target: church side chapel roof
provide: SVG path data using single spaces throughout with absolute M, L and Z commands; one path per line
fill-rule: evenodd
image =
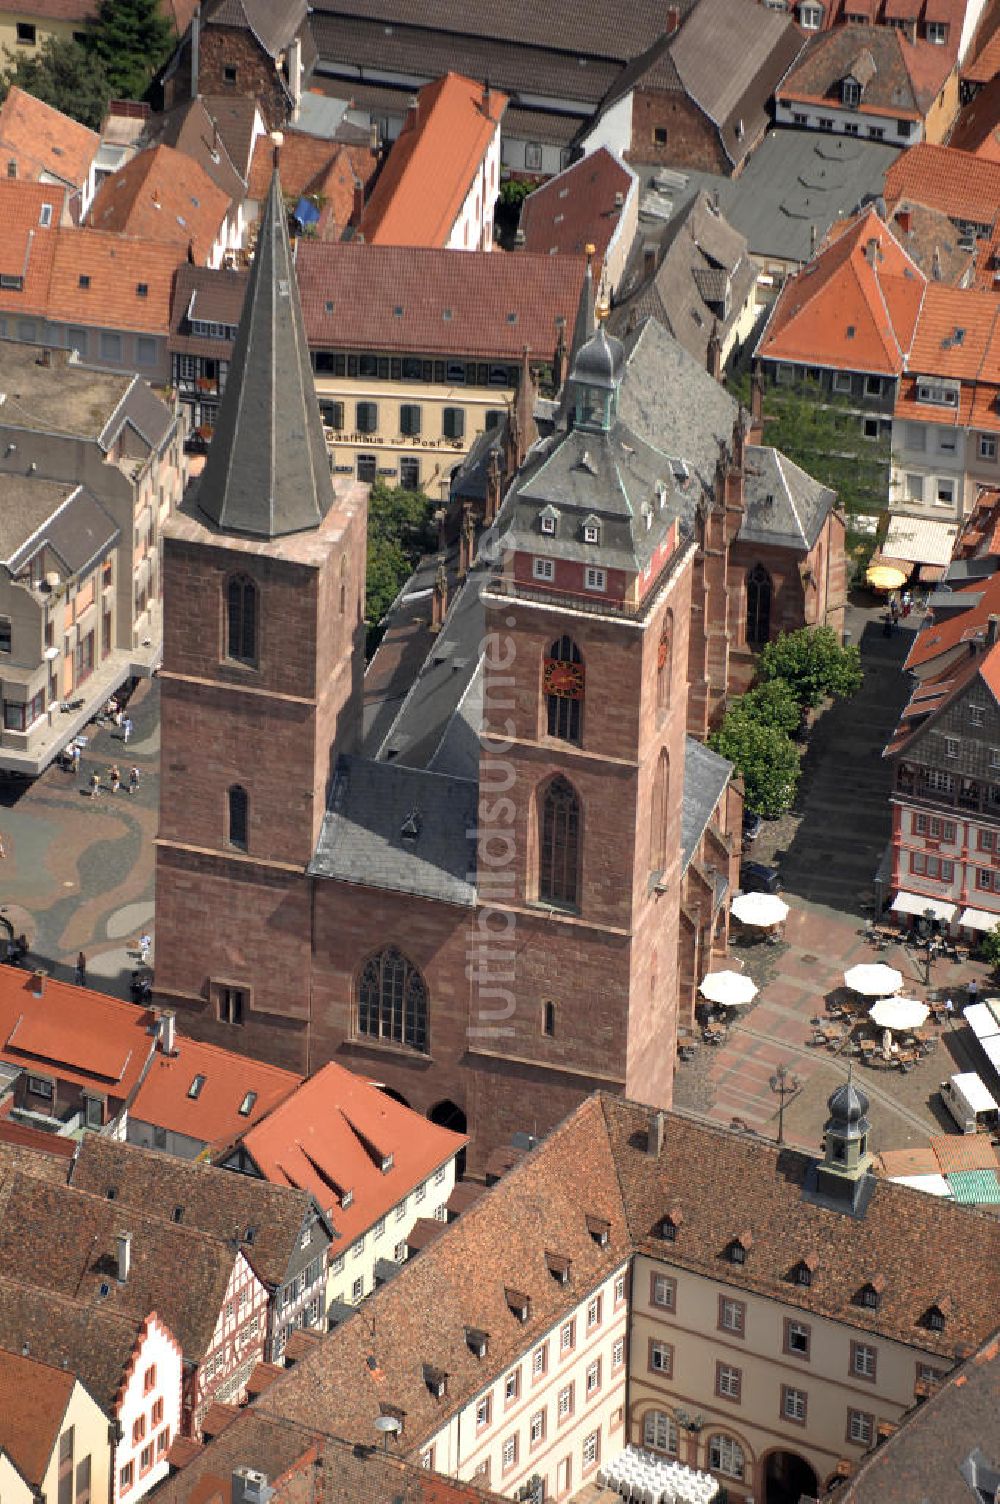
M 830 511 L 836 502 L 836 493 L 816 480 L 773 447 L 752 445 L 746 447 L 744 461 L 744 494 L 747 510 L 738 535 L 741 541 L 808 550 L 812 548 Z
M 733 764 L 689 735 L 685 741 L 684 769 L 681 820 L 681 871 L 685 871 L 690 863 L 699 842 L 733 774 Z
M 312 875 L 462 905 L 472 905 L 475 900 L 475 842 L 467 835 L 477 824 L 478 783 L 395 764 L 347 756 L 339 758 L 333 788 L 310 869 Z
M 317 528 L 334 501 L 331 475 L 303 323 L 278 172 L 274 170 L 224 394 L 196 501 L 202 513 L 224 531 L 266 539 Z

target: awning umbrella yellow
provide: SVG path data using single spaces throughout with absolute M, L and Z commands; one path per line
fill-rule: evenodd
M 873 589 L 881 591 L 891 591 L 900 589 L 906 582 L 907 576 L 902 570 L 890 565 L 871 565 L 866 572 L 866 581 Z

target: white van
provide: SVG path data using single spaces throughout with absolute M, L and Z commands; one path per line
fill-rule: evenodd
M 965 1134 L 995 1131 L 1000 1119 L 1000 1107 L 978 1074 L 967 1072 L 952 1075 L 948 1080 L 940 1084 L 941 1097 L 959 1128 Z

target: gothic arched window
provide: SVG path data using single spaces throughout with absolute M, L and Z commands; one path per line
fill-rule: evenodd
M 246 576 L 234 576 L 228 580 L 226 599 L 226 655 L 229 659 L 256 667 L 258 652 L 258 593 L 256 585 Z
M 658 649 L 657 670 L 657 707 L 661 712 L 669 707 L 671 695 L 672 663 L 673 657 L 673 612 L 668 610 L 665 617 Z
M 756 564 L 746 575 L 746 640 L 749 645 L 762 645 L 768 643 L 770 636 L 770 618 L 772 595 L 772 580 L 768 572 L 761 564 Z
M 428 994 L 423 975 L 395 947 L 388 947 L 367 959 L 361 971 L 358 990 L 358 1031 L 361 1035 L 404 1044 L 422 1052 L 428 1051 Z
M 563 907 L 577 907 L 579 899 L 580 835 L 580 804 L 572 785 L 561 775 L 552 779 L 544 791 L 541 801 L 539 868 L 539 900 Z
M 239 785 L 233 785 L 228 789 L 227 796 L 228 807 L 227 814 L 227 844 L 241 850 L 248 850 L 248 797 L 246 789 Z
M 579 648 L 569 636 L 564 636 L 552 643 L 543 667 L 543 686 L 546 699 L 548 735 L 579 745 L 581 741 L 581 725 L 585 678 L 582 658 Z
M 650 846 L 650 872 L 662 873 L 666 865 L 667 847 L 667 834 L 669 815 L 669 757 L 667 751 L 662 749 L 654 777 L 651 811 Z

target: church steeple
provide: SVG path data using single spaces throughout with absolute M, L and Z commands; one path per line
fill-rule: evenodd
M 317 528 L 333 502 L 330 468 L 314 386 L 277 167 L 273 172 L 229 373 L 198 495 L 198 508 L 222 530 L 265 539 Z
M 816 1190 L 831 1202 L 842 1204 L 847 1211 L 862 1212 L 866 1192 L 870 1192 L 872 1156 L 869 1148 L 870 1126 L 868 1118 L 869 1102 L 864 1092 L 855 1087 L 850 1073 L 847 1081 L 834 1091 L 828 1101 L 829 1117 L 824 1130 L 825 1151 L 823 1160 L 816 1168 Z

